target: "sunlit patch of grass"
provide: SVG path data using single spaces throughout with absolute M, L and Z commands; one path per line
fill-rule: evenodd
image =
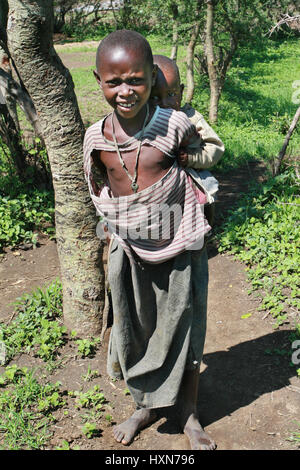
M 224 142 L 226 149 L 225 154 L 219 165 L 223 169 L 238 166 L 253 158 L 267 161 L 277 155 L 283 143 L 284 138 L 294 115 L 299 104 L 293 102 L 292 97 L 295 90 L 292 85 L 295 81 L 300 79 L 300 50 L 299 43 L 295 40 L 290 39 L 283 41 L 276 41 L 266 40 L 256 44 L 246 45 L 240 48 L 229 70 L 219 105 L 219 115 L 218 124 L 213 126 Z M 196 87 L 194 99 L 194 106 L 208 118 L 209 91 L 206 78 L 196 75 Z M 288 148 L 288 155 L 299 155 L 300 143 L 300 131 L 296 130 L 293 135 Z

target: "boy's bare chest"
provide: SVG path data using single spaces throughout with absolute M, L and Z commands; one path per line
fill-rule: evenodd
M 137 164 L 137 181 L 140 190 L 145 188 L 153 184 L 157 181 L 167 172 L 174 162 L 174 158 L 169 157 L 154 147 L 147 145 L 142 145 L 137 162 L 137 149 L 125 152 L 121 151 L 121 157 L 130 175 L 134 175 L 136 166 Z M 130 188 L 131 181 L 123 167 L 117 152 L 111 152 L 101 151 L 99 157 L 100 161 L 104 164 L 111 187 L 114 193 L 120 195 L 125 194 L 129 194 L 133 191 Z
M 159 150 L 149 145 L 142 145 L 138 159 L 138 173 L 147 172 L 154 173 L 163 169 L 168 168 L 173 164 L 174 160 Z M 100 160 L 105 165 L 108 174 L 113 174 L 117 175 L 119 173 L 123 174 L 124 170 L 122 167 L 122 161 L 124 162 L 129 172 L 133 174 L 134 172 L 137 161 L 137 156 L 138 149 L 133 150 L 124 152 L 125 151 L 120 151 L 121 159 L 116 152 L 112 152 L 100 151 Z

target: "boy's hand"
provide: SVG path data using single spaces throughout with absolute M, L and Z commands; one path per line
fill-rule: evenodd
M 181 145 L 178 150 L 177 154 L 177 158 L 179 165 L 184 167 L 187 165 L 188 161 L 188 153 L 190 153 L 188 147 L 197 144 L 198 146 L 201 139 L 200 135 L 196 130 L 196 128 L 194 128 L 194 132 L 191 133 L 188 137 L 181 141 Z
M 179 164 L 183 167 L 187 166 L 188 160 L 188 146 L 195 143 L 199 141 L 200 137 L 196 130 L 187 138 L 182 141 L 181 144 L 180 148 L 178 150 L 177 157 Z
M 180 147 L 178 151 L 177 157 L 179 165 L 183 167 L 185 167 L 187 164 L 188 160 L 188 156 L 187 149 L 184 147 Z

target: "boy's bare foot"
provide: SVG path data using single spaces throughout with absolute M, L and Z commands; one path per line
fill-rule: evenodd
M 135 411 L 131 417 L 127 420 L 119 425 L 115 426 L 113 430 L 114 437 L 116 441 L 121 443 L 124 445 L 129 445 L 138 432 L 156 419 L 156 412 L 152 409 L 148 409 L 142 408 Z
M 190 441 L 190 445 L 192 450 L 213 450 L 217 448 L 216 444 L 210 437 L 203 429 L 195 415 L 191 414 L 183 427 L 183 431 Z

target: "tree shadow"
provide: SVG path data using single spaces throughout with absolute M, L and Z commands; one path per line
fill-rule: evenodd
M 244 87 L 244 84 L 247 83 L 250 78 L 250 73 L 247 74 L 243 72 L 243 78 L 242 82 L 232 76 L 227 79 L 224 88 L 224 92 L 227 96 L 227 99 L 231 106 L 235 107 L 241 111 L 240 117 L 240 124 L 242 123 L 241 119 L 243 113 L 245 122 L 249 122 L 249 117 L 245 116 L 245 111 L 248 111 L 248 116 L 251 116 L 251 121 L 256 123 L 264 127 L 269 126 L 271 117 L 279 116 L 283 116 L 290 112 L 294 114 L 295 105 L 293 104 L 292 100 L 287 101 L 282 99 L 278 99 L 275 89 L 273 96 L 265 96 L 258 91 Z M 222 115 L 222 110 L 220 112 Z
M 239 65 L 244 67 L 251 68 L 252 65 L 259 63 L 268 63 L 271 61 L 275 61 L 283 57 L 284 57 L 284 52 L 279 50 L 283 42 L 279 41 L 272 41 L 272 48 L 277 48 L 276 53 L 272 52 L 266 53 L 266 48 L 268 45 L 268 41 L 266 42 L 260 40 L 256 43 L 252 42 L 250 47 L 246 48 L 244 43 L 240 50 L 240 54 L 233 58 L 233 66 L 237 66 L 237 61 Z
M 203 362 L 207 367 L 200 375 L 199 383 L 198 410 L 201 424 L 205 427 L 231 414 L 235 411 L 250 404 L 263 395 L 290 385 L 289 379 L 295 375 L 295 369 L 291 367 L 289 357 L 274 353 L 274 350 L 290 350 L 289 335 L 293 332 L 292 331 L 277 331 L 233 346 L 226 350 L 204 354 Z M 178 426 L 174 419 L 174 413 L 171 408 L 160 413 L 168 420 L 158 427 L 158 432 L 174 434 L 179 432 Z

